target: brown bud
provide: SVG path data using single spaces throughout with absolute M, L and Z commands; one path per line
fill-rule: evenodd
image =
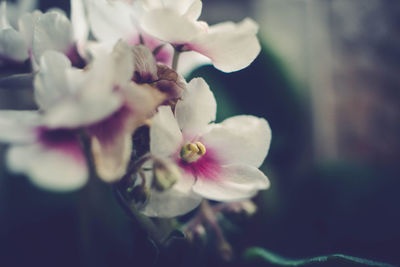
M 132 80 L 135 82 L 140 84 L 145 83 L 151 83 L 154 81 L 158 80 L 157 71 L 157 66 L 156 61 L 150 49 L 143 45 L 137 45 L 132 47 L 132 51 L 134 55 L 134 64 L 135 62 L 134 70 L 134 74 Z

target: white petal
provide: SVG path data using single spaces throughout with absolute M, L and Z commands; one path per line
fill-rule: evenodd
M 22 143 L 31 142 L 36 139 L 36 134 L 35 129 L 39 126 L 40 122 L 40 115 L 35 111 L 6 111 L 2 110 L 0 113 L 0 141 L 5 142 Z
M 192 6 L 196 6 L 196 8 L 193 7 L 193 12 L 194 13 L 198 13 L 197 9 L 199 4 L 197 4 L 202 2 L 199 0 L 142 0 L 141 2 L 143 3 L 144 7 L 148 9 L 148 10 L 157 9 L 161 9 L 163 8 L 173 10 L 178 14 L 181 15 L 187 14 L 190 9 L 192 8 Z M 197 11 L 195 12 L 194 11 L 195 9 Z
M 36 8 L 37 6 L 37 0 L 18 0 L 17 3 L 20 14 L 24 13 L 25 12 L 30 12 Z
M 78 127 L 93 123 L 105 118 L 118 109 L 121 105 L 121 99 L 119 95 L 112 94 L 107 97 L 94 97 L 91 101 L 87 99 L 83 101 L 78 101 L 71 99 L 66 100 L 53 107 L 44 114 L 44 123 L 51 128 L 57 128 L 61 127 L 72 128 Z
M 191 20 L 185 17 L 181 16 L 173 10 L 169 9 L 157 9 L 145 13 L 141 20 L 141 25 L 144 31 L 153 36 L 161 40 L 172 43 L 185 43 L 189 41 L 199 34 L 202 29 L 197 22 Z
M 22 62 L 29 58 L 28 47 L 22 34 L 11 28 L 8 28 L 0 30 L 0 54 L 2 58 L 9 59 L 18 62 Z
M 219 156 L 227 163 L 241 163 L 248 164 L 255 167 L 259 167 L 263 162 L 268 152 L 271 139 L 271 131 L 268 123 L 265 119 L 252 116 L 240 115 L 242 116 L 235 116 L 225 120 L 222 123 L 213 125 L 211 130 L 203 135 L 202 139 L 206 147 L 211 147 L 215 150 L 221 152 Z
M 71 24 L 67 17 L 59 12 L 54 11 L 50 11 L 42 15 L 37 19 L 34 32 L 33 41 L 33 54 L 36 60 L 39 61 L 41 56 L 45 51 L 50 50 L 54 50 L 66 54 L 70 52 L 73 47 L 74 43 Z
M 6 1 L 2 1 L 0 5 L 0 56 L 4 59 L 12 60 L 18 62 L 22 62 L 29 58 L 28 51 L 28 47 L 26 43 L 23 35 L 12 28 L 9 23 L 7 17 L 7 7 Z
M 88 0 L 88 16 L 90 25 L 92 32 L 97 39 L 101 41 L 116 41 L 121 38 L 126 40 L 139 35 L 133 20 L 136 18 L 135 10 L 133 10 L 131 5 L 122 1 L 91 0 Z
M 223 166 L 221 175 L 218 180 L 204 178 L 198 177 L 194 186 L 193 187 L 193 191 L 205 198 L 218 201 L 235 201 L 252 197 L 256 194 L 258 190 L 267 189 L 270 185 L 268 178 L 259 170 L 254 167 L 242 164 L 233 164 L 229 165 Z
M 206 65 L 212 64 L 211 60 L 205 56 L 197 52 L 193 51 L 187 51 L 189 52 L 184 52 L 179 55 L 179 61 L 178 65 L 177 72 L 182 74 L 184 76 L 188 76 L 192 71 L 201 66 Z
M 0 4 L 0 29 L 6 29 L 11 27 L 8 20 L 7 15 L 7 3 L 6 1 L 2 1 Z
M 167 157 L 177 152 L 181 144 L 183 139 L 182 134 L 175 119 L 170 107 L 168 106 L 161 106 L 158 108 L 158 112 L 153 118 L 150 130 L 150 150 L 153 155 L 160 157 Z
M 195 21 L 196 20 L 200 17 L 202 9 L 202 1 L 198 0 L 195 0 L 189 7 L 184 15 L 188 18 Z
M 133 72 L 133 55 L 128 45 L 123 42 L 118 42 L 112 53 L 97 53 L 93 62 L 86 71 L 74 69 L 70 69 L 66 71 L 67 83 L 71 92 L 71 96 L 61 101 L 45 114 L 45 122 L 50 127 L 74 127 L 86 124 L 94 123 L 107 117 L 117 110 L 122 104 L 122 95 L 120 91 L 114 91 L 115 87 L 119 87 L 123 92 L 123 88 L 130 79 Z
M 37 0 L 16 0 L 18 1 L 11 2 L 7 1 L 7 15 L 9 21 L 12 27 L 17 28 L 18 24 L 18 21 L 21 16 L 22 15 L 28 12 L 32 12 L 37 6 Z
M 134 72 L 134 55 L 131 49 L 126 42 L 121 40 L 115 45 L 112 54 L 112 63 L 113 65 L 111 70 L 114 76 L 112 81 L 116 84 L 124 83 L 131 80 Z M 99 66 L 104 67 L 105 66 Z
M 96 169 L 100 178 L 107 182 L 113 182 L 119 179 L 125 174 L 128 163 L 130 159 L 132 148 L 132 132 L 128 124 L 129 120 L 129 116 L 132 116 L 131 111 L 125 108 L 122 108 L 107 119 L 89 128 L 89 132 L 91 136 L 92 144 L 92 151 L 94 158 Z
M 32 49 L 33 42 L 34 28 L 36 21 L 42 14 L 42 12 L 38 10 L 35 11 L 31 13 L 27 13 L 20 17 L 18 24 L 19 30 L 23 36 L 27 45 L 30 50 Z
M 34 80 L 35 94 L 35 99 L 36 101 L 42 109 L 47 109 L 54 105 L 58 104 L 62 99 L 71 94 L 66 74 L 67 69 L 71 68 L 71 63 L 65 55 L 58 52 L 52 51 L 46 51 L 41 58 L 40 63 L 40 70 L 36 76 Z
M 171 189 L 167 190 L 163 192 L 159 192 L 152 189 L 150 197 L 147 203 L 140 211 L 147 216 L 154 217 L 161 217 L 168 218 L 177 216 L 185 214 L 197 207 L 201 202 L 202 198 L 198 195 L 193 192 L 191 188 L 194 182 L 194 178 L 190 176 L 182 176 Z M 147 178 L 150 179 L 149 174 L 151 172 L 147 172 Z
M 190 41 L 190 48 L 210 58 L 216 68 L 226 72 L 236 71 L 247 67 L 258 55 L 261 49 L 257 36 L 258 26 L 252 19 L 245 19 L 241 23 L 237 24 L 229 22 L 218 24 L 210 27 L 208 32 L 198 35 L 197 37 Z
M 37 144 L 31 144 L 33 145 L 15 146 L 10 148 L 7 155 L 7 161 L 9 169 L 16 173 L 23 173 L 27 175 L 34 184 L 44 189 L 59 191 L 67 191 L 79 189 L 81 187 L 85 184 L 88 178 L 88 172 L 86 163 L 83 154 L 71 155 L 61 150 L 47 148 Z
M 89 27 L 87 19 L 85 12 L 85 6 L 84 1 L 86 0 L 71 0 L 71 22 L 73 31 L 74 39 L 77 43 L 79 48 L 85 44 L 89 34 Z
M 208 123 L 215 120 L 216 116 L 216 102 L 214 96 L 206 82 L 201 78 L 196 78 L 191 80 L 187 87 L 187 91 L 182 95 L 182 100 L 177 103 L 175 110 L 175 115 L 177 120 L 180 127 L 183 131 L 192 131 L 197 132 L 207 126 Z

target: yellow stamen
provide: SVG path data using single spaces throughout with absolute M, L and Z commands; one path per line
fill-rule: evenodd
M 206 149 L 204 145 L 202 143 L 198 142 L 196 142 L 197 147 L 199 150 L 199 152 L 198 152 L 201 156 L 205 154 L 206 153 Z
M 186 161 L 187 162 L 192 162 L 196 161 L 200 158 L 206 153 L 206 149 L 204 145 L 200 142 L 195 142 L 197 143 L 190 143 L 186 144 L 182 147 L 180 155 L 182 159 Z

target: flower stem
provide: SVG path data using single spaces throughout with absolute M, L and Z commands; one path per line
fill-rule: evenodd
M 138 211 L 134 205 L 135 204 L 129 204 L 128 202 L 120 191 L 117 185 L 113 185 L 113 191 L 117 200 L 120 205 L 126 212 L 139 226 L 143 230 L 148 234 L 150 239 L 158 246 L 162 244 L 163 236 L 158 230 L 156 225 L 149 217 L 145 216 Z
M 175 48 L 174 52 L 172 64 L 172 69 L 175 71 L 177 71 L 178 64 L 179 58 L 181 52 L 176 49 Z

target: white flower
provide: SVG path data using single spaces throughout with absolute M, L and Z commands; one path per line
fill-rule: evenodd
M 266 120 L 252 116 L 245 115 L 232 117 L 218 124 L 208 124 L 215 119 L 216 109 L 216 103 L 213 95 L 208 86 L 203 79 L 197 78 L 190 82 L 182 101 L 178 101 L 175 110 L 175 117 L 169 107 L 163 106 L 159 108 L 158 114 L 154 117 L 150 131 L 150 148 L 153 155 L 160 158 L 167 158 L 173 161 L 181 170 L 182 176 L 171 189 L 161 192 L 153 191 L 146 206 L 142 207 L 142 212 L 148 216 L 171 217 L 186 213 L 196 207 L 203 197 L 209 199 L 219 201 L 234 201 L 254 196 L 258 190 L 269 188 L 269 180 L 258 168 L 264 160 L 268 152 L 271 138 L 271 131 Z
M 37 10 L 31 13 L 26 13 L 19 17 L 18 22 L 18 31 L 9 25 L 7 18 L 6 3 L 4 0 L 1 4 L 0 23 L 0 56 L 5 60 L 21 63 L 31 56 L 34 69 L 39 61 L 44 52 L 49 50 L 61 52 L 69 58 L 74 66 L 83 67 L 85 63 L 83 59 L 86 55 L 85 47 L 89 31 L 82 1 L 78 0 L 71 0 L 71 22 L 61 10 L 53 10 L 43 13 Z
M 178 1 L 160 0 L 143 0 L 147 8 L 141 20 L 141 26 L 147 33 L 159 39 L 170 43 L 184 51 L 195 51 L 209 58 L 215 67 L 225 72 L 230 72 L 239 70 L 248 66 L 256 57 L 260 51 L 260 45 L 257 38 L 258 26 L 254 21 L 248 18 L 237 24 L 230 22 L 226 22 L 210 26 L 206 23 L 198 20 L 201 13 L 202 3 L 200 0 L 184 0 Z
M 173 54 L 173 46 L 167 45 L 143 31 L 140 26 L 140 18 L 144 11 L 139 1 L 119 1 L 97 0 L 87 0 L 88 5 L 88 18 L 91 30 L 96 39 L 102 42 L 113 44 L 120 39 L 122 39 L 132 46 L 134 45 L 143 44 L 147 46 L 152 51 L 157 50 L 155 56 L 157 61 L 171 66 Z
M 160 41 L 166 42 L 172 45 L 179 51 L 194 51 L 182 54 L 184 65 L 178 70 L 186 72 L 198 64 L 204 64 L 211 60 L 215 67 L 225 72 L 237 71 L 248 66 L 260 52 L 260 45 L 257 38 L 258 25 L 252 20 L 248 18 L 237 24 L 230 22 L 226 22 L 215 25 L 209 27 L 204 21 L 197 21 L 201 13 L 202 5 L 201 0 L 182 0 L 178 1 L 164 0 L 150 0 L 134 1 L 131 5 L 126 1 L 89 0 L 89 19 L 92 31 L 97 38 L 102 41 L 110 41 L 122 38 L 136 44 L 140 42 L 140 35 L 146 45 L 153 49 L 160 45 Z M 158 56 L 169 59 L 163 63 L 170 63 L 172 54 L 170 46 L 164 46 Z
M 58 191 L 62 191 L 73 190 L 79 188 L 86 183 L 88 176 L 88 171 L 85 158 L 81 149 L 76 131 L 67 129 L 49 129 L 42 122 L 40 113 L 33 111 L 0 111 L 0 141 L 12 143 L 7 154 L 7 164 L 10 170 L 17 173 L 23 173 L 27 175 L 34 184 L 42 188 Z
M 137 127 L 143 124 L 150 114 L 164 99 L 164 94 L 144 85 L 137 85 L 131 81 L 134 63 L 132 50 L 125 44 L 119 41 L 112 54 L 98 54 L 87 70 L 73 68 L 68 58 L 63 54 L 53 51 L 46 51 L 41 58 L 40 70 L 35 79 L 35 98 L 40 108 L 40 112 L 30 111 L 0 111 L 0 140 L 13 144 L 8 153 L 8 166 L 13 171 L 27 174 L 35 184 L 47 189 L 60 190 L 70 190 L 78 188 L 86 183 L 88 172 L 87 164 L 78 137 L 79 132 L 85 130 L 91 138 L 92 150 L 98 173 L 101 178 L 108 182 L 114 181 L 123 175 L 130 157 L 131 149 L 131 135 Z
M 51 50 L 60 52 L 66 55 L 71 61 L 74 66 L 83 67 L 84 63 L 83 59 L 86 54 L 85 47 L 89 32 L 83 2 L 80 0 L 71 0 L 71 22 L 65 15 L 65 14 L 57 10 L 50 10 L 43 14 L 37 13 L 28 14 L 20 20 L 20 28 L 29 29 L 30 25 L 34 25 L 32 36 L 32 50 L 34 59 L 38 62 L 45 51 Z

